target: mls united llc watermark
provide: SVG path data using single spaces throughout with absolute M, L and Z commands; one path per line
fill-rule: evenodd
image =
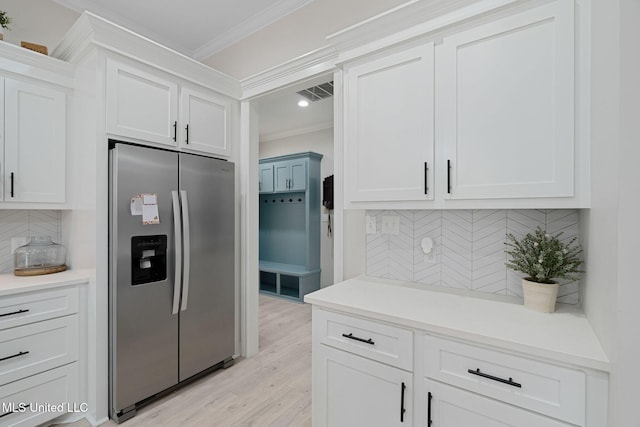
M 1 405 L 1 413 L 9 414 L 10 413 L 23 413 L 27 412 L 36 413 L 66 413 L 77 412 L 86 413 L 88 410 L 88 404 L 83 402 L 83 403 L 70 402 L 57 404 L 32 402 L 28 403 L 2 402 Z

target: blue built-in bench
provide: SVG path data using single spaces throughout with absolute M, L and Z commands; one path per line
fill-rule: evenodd
M 282 297 L 289 298 L 301 302 L 304 295 L 318 289 L 320 281 L 320 269 L 312 270 L 308 270 L 303 266 L 273 262 L 265 261 L 259 261 L 260 279 L 260 291 L 264 293 L 276 295 Z
M 304 295 L 320 288 L 320 164 L 322 156 L 316 153 L 307 152 L 260 160 L 260 187 L 259 246 L 260 292 L 302 302 Z

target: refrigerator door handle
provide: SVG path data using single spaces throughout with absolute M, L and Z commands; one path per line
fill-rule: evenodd
M 181 199 L 183 233 L 183 254 L 184 252 L 183 270 L 181 306 L 181 311 L 185 311 L 187 309 L 189 286 L 190 262 L 190 235 L 189 216 L 187 192 L 183 190 L 180 191 Z
M 172 191 L 171 193 L 173 205 L 174 229 L 175 251 L 175 273 L 173 298 L 172 313 L 173 315 L 178 314 L 180 302 L 180 291 L 182 275 L 182 229 L 181 218 L 180 203 L 178 191 Z

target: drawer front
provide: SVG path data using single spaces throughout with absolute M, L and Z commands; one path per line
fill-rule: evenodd
M 0 330 L 10 328 L 44 320 L 76 313 L 78 312 L 78 288 L 74 288 L 58 289 L 49 291 L 33 292 L 0 298 Z
M 14 426 L 27 427 L 36 426 L 69 412 L 85 410 L 83 405 L 78 404 L 79 395 L 78 374 L 77 362 L 27 378 L 0 387 L 0 426 Z
M 73 315 L 0 331 L 0 385 L 21 379 L 77 360 L 79 343 L 77 315 Z
M 409 371 L 413 371 L 413 332 L 392 326 L 375 322 L 334 313 L 314 308 L 313 315 L 314 338 L 324 344 L 391 365 Z
M 569 424 L 540 415 L 521 408 L 498 401 L 430 380 L 425 380 L 425 388 L 429 394 L 425 396 L 426 417 L 430 421 L 428 425 L 444 427 L 459 426 L 504 427 L 508 426 L 527 427 L 571 427 Z
M 545 363 L 496 351 L 434 337 L 426 336 L 424 342 L 425 368 L 425 376 L 462 388 L 581 426 L 585 425 L 585 376 L 584 372 Z

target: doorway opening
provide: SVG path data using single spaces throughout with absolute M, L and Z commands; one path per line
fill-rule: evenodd
M 259 188 L 259 293 L 295 302 L 303 302 L 305 294 L 334 283 L 333 248 L 333 229 L 332 178 L 334 169 L 333 92 L 333 74 L 328 74 L 286 87 L 254 99 L 259 122 L 258 128 Z

